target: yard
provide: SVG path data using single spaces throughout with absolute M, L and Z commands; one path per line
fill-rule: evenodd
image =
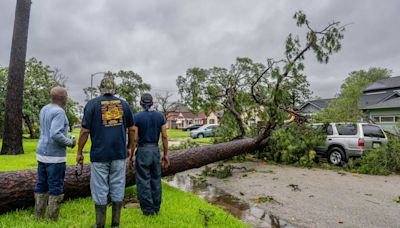
M 24 139 L 24 149 L 25 153 L 21 155 L 15 156 L 0 156 L 0 172 L 5 171 L 26 169 L 33 168 L 37 167 L 35 150 L 37 145 L 38 139 Z M 167 133 L 171 141 L 176 140 L 186 140 L 190 139 L 188 132 L 183 131 L 179 130 L 168 130 Z M 73 149 L 69 148 L 67 150 L 67 164 L 71 165 L 76 163 L 75 158 L 77 147 Z M 84 149 L 85 162 L 88 162 L 90 158 L 89 157 L 90 146 L 91 144 L 89 139 Z M 203 144 L 210 144 L 212 139 L 213 138 L 203 138 L 201 139 L 194 139 L 195 142 Z M 79 136 L 79 129 L 75 129 L 70 135 L 74 135 L 78 140 Z M 0 147 L 2 143 L 0 139 Z
M 193 140 L 195 142 L 202 144 L 212 144 L 213 137 L 203 138 L 201 138 L 191 139 L 189 135 L 189 132 L 180 130 L 181 129 L 168 129 L 167 133 L 168 137 L 171 141 L 180 140 L 186 140 L 190 139 Z
M 121 224 L 124 227 L 204 227 L 205 220 L 205 216 L 209 216 L 208 223 L 209 227 L 247 227 L 244 223 L 217 207 L 209 204 L 194 194 L 184 192 L 169 186 L 163 183 L 163 202 L 160 215 L 150 218 L 143 216 L 139 208 L 135 207 L 128 207 L 122 211 Z M 25 210 L 20 210 L 0 215 L 0 227 L 88 227 L 94 224 L 95 220 L 93 203 L 90 197 L 67 201 L 62 205 L 60 218 L 60 222 L 49 222 L 45 220 L 36 221 L 33 214 L 33 208 L 29 208 Z M 25 154 L 16 156 L 8 155 L 0 156 L 0 172 L 16 170 L 36 168 L 37 164 L 35 156 L 35 151 L 38 140 L 25 139 L 24 144 Z M 67 164 L 75 164 L 75 149 L 68 149 L 67 160 Z M 172 137 L 178 137 L 183 135 L 188 132 L 168 131 Z M 135 187 L 130 187 L 126 189 L 126 196 L 135 195 Z M 90 147 L 90 142 L 85 148 L 86 162 L 89 158 L 88 152 Z M 108 226 L 110 221 L 111 211 L 109 208 L 108 213 Z M 79 131 L 77 130 L 72 133 L 78 138 Z

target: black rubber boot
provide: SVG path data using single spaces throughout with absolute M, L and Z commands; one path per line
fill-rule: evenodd
M 107 206 L 105 205 L 95 205 L 96 217 L 96 226 L 94 227 L 100 228 L 104 228 L 106 220 L 106 216 Z
M 44 218 L 44 216 L 48 203 L 49 196 L 47 192 L 45 193 L 34 193 L 35 203 L 35 214 L 36 218 L 40 219 Z
M 119 227 L 120 221 L 121 210 L 122 208 L 123 203 L 121 202 L 112 202 L 112 227 Z

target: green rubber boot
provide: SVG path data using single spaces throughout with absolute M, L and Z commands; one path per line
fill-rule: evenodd
M 60 208 L 62 202 L 64 198 L 64 194 L 62 194 L 60 195 L 53 196 L 51 195 L 49 196 L 48 209 L 48 218 L 53 221 L 57 221 L 59 216 Z
M 35 215 L 37 219 L 43 219 L 44 217 L 48 202 L 49 197 L 48 193 L 34 193 L 35 203 Z

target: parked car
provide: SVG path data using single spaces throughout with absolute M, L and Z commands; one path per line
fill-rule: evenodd
M 331 123 L 327 124 L 313 124 L 314 128 L 324 127 L 324 130 L 327 136 L 325 144 L 316 147 L 315 149 L 318 154 L 327 158 L 329 162 L 336 165 L 340 165 L 342 162 L 346 162 L 351 157 L 358 157 L 367 152 L 386 144 L 388 140 L 386 135 L 380 126 L 368 123 Z
M 188 125 L 188 126 L 181 129 L 184 131 L 191 131 L 199 128 L 204 125 L 200 124 L 190 124 L 192 125 Z
M 190 133 L 190 137 L 193 138 L 200 138 L 213 136 L 215 131 L 218 127 L 218 125 L 216 124 L 207 124 L 209 125 L 204 125 L 201 127 L 195 130 L 192 130 Z

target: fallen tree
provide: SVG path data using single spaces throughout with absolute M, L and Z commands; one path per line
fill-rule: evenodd
M 198 168 L 211 163 L 256 150 L 258 145 L 254 139 L 243 139 L 230 142 L 193 148 L 185 150 L 174 152 L 169 155 L 170 159 L 170 167 L 163 171 L 163 176 L 171 175 L 176 173 L 195 168 Z M 34 205 L 33 190 L 36 182 L 37 174 L 36 170 L 25 170 L 0 173 L 0 214 L 20 208 L 26 208 Z M 65 179 L 65 198 L 70 199 L 90 196 L 90 164 L 84 164 L 82 175 L 78 177 L 75 174 L 75 166 L 71 165 L 67 167 Z M 126 186 L 131 186 L 135 184 L 135 173 L 134 168 L 128 169 L 126 177 Z

